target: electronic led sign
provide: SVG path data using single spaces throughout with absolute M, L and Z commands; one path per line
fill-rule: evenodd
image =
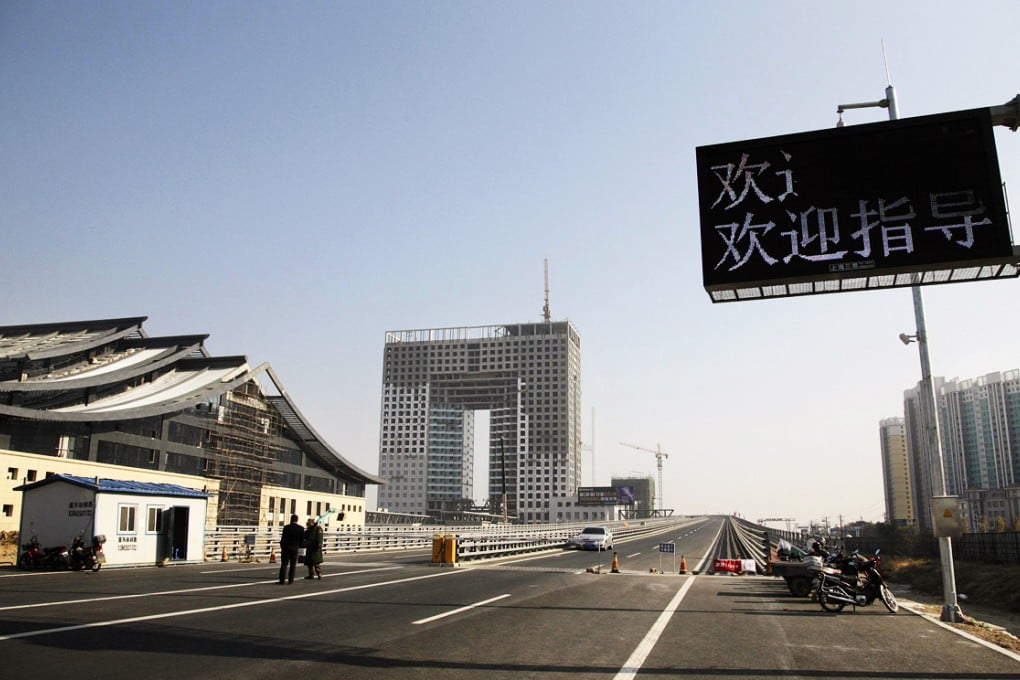
M 1010 235 L 989 110 L 972 110 L 701 147 L 696 148 L 704 286 L 715 302 L 724 301 L 1020 275 Z

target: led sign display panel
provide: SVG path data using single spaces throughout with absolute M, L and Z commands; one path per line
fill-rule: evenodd
M 959 262 L 973 265 L 1010 258 L 1013 252 L 988 109 L 971 110 L 700 147 L 696 149 L 704 284 L 707 291 L 770 283 L 838 279 L 879 273 L 920 272 Z

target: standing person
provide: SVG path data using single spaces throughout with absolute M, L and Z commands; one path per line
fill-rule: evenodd
M 278 584 L 293 583 L 299 549 L 303 546 L 304 536 L 304 529 L 298 522 L 298 514 L 292 514 L 290 522 L 282 531 L 280 542 L 281 556 L 281 561 Z
M 324 533 L 322 527 L 317 524 L 316 520 L 310 518 L 307 522 L 307 526 L 305 530 L 305 563 L 308 570 L 308 574 L 305 579 L 321 578 L 321 568 L 320 566 L 323 561 L 323 551 Z

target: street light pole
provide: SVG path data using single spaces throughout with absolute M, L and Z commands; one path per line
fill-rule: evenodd
M 922 375 L 920 396 L 926 412 L 925 425 L 929 453 L 935 453 L 935 464 L 936 470 L 931 471 L 935 495 L 946 496 L 946 484 L 941 436 L 939 430 L 937 403 L 931 368 L 922 295 L 920 285 L 913 285 L 912 295 L 916 327 L 915 339 L 918 344 Z M 963 622 L 963 615 L 958 604 L 951 537 L 938 537 L 944 598 L 940 619 L 946 622 Z M 889 120 L 897 120 L 899 116 L 894 87 L 890 83 L 885 90 L 885 99 L 875 102 L 839 105 L 837 109 L 842 126 L 842 114 L 844 110 L 855 108 L 877 107 L 888 108 Z M 920 281 L 920 274 L 915 274 L 915 280 Z

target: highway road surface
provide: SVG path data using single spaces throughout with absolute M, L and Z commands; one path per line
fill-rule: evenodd
M 178 679 L 327 678 L 405 680 L 416 678 L 602 679 L 647 678 L 1020 678 L 1020 661 L 902 610 L 893 616 L 879 604 L 839 614 L 825 613 L 811 600 L 791 596 L 782 580 L 770 577 L 678 574 L 672 564 L 683 556 L 691 572 L 708 556 L 722 525 L 718 518 L 679 522 L 660 533 L 615 541 L 618 574 L 612 572 L 614 554 L 558 550 L 519 559 L 451 567 L 431 566 L 428 551 L 327 555 L 323 579 L 277 585 L 276 564 L 210 563 L 199 565 L 50 573 L 0 569 L 0 678 Z M 659 552 L 663 543 L 674 545 L 674 555 Z

